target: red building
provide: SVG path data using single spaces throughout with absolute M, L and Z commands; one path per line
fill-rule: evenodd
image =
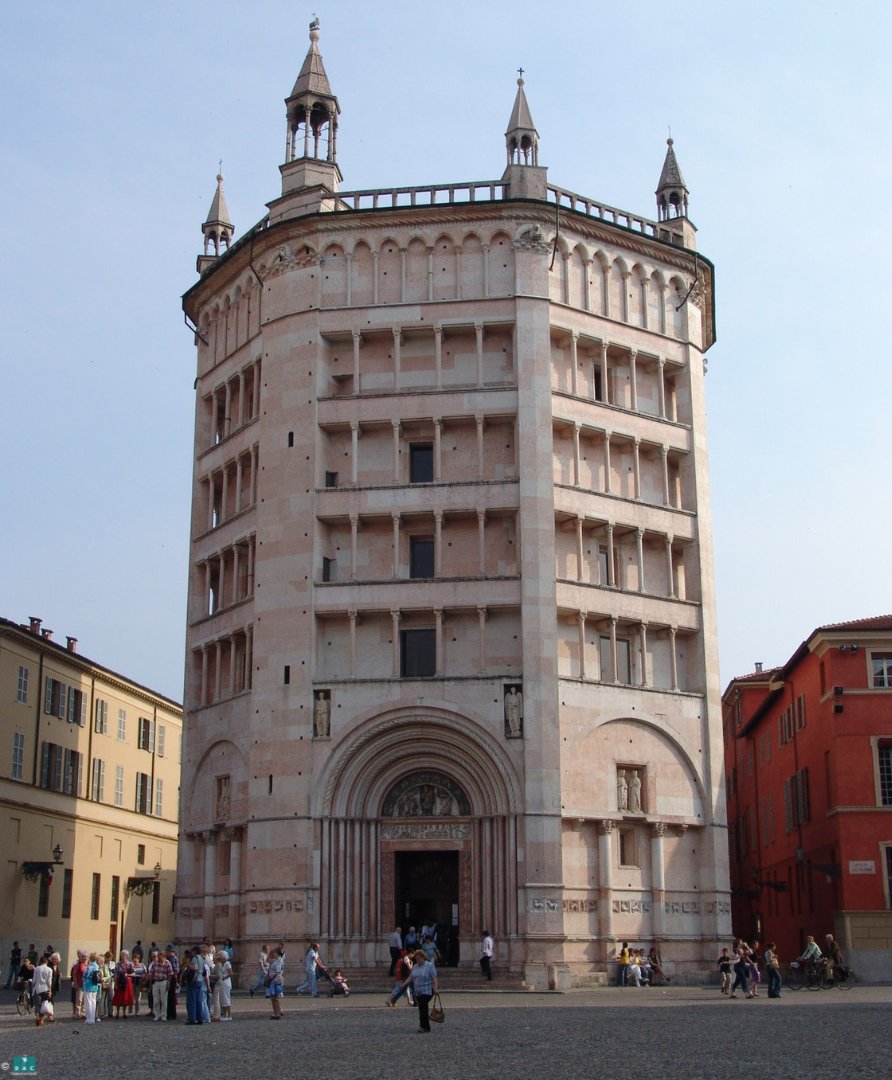
M 888 980 L 892 929 L 892 619 L 890 615 L 816 628 L 783 666 L 733 679 L 723 694 L 723 708 L 733 921 L 736 935 L 776 941 L 783 963 L 799 954 L 809 933 L 822 945 L 825 933 L 833 933 L 860 978 Z

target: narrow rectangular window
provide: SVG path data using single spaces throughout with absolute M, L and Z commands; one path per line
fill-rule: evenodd
M 91 912 L 90 916 L 91 920 L 99 920 L 99 915 L 101 880 L 101 874 L 93 872 L 92 877 L 91 904 Z
M 151 920 L 152 924 L 158 924 L 160 917 L 160 882 L 153 882 L 152 907 L 152 911 Z
M 892 806 L 892 744 L 883 744 L 878 747 L 878 760 L 880 784 L 880 800 L 882 806 Z
M 804 695 L 800 695 L 796 701 L 796 730 L 802 730 L 806 725 L 806 700 Z
M 429 579 L 434 577 L 434 539 L 430 537 L 410 537 L 410 578 L 415 579 Z
M 436 631 L 432 629 L 411 629 L 401 631 L 401 674 L 403 678 L 422 677 L 429 677 L 436 674 Z
M 333 559 L 323 556 L 322 561 L 322 583 L 329 583 L 335 581 L 334 573 L 335 563 Z
M 118 713 L 118 722 L 117 737 L 118 741 L 124 742 L 126 739 L 126 710 L 123 708 L 119 708 Z
M 93 801 L 99 802 L 103 801 L 104 795 L 104 762 L 97 758 L 93 762 L 91 793 L 91 797 Z
M 892 652 L 871 652 L 871 663 L 874 688 L 892 688 Z
M 115 771 L 115 782 L 114 805 L 122 808 L 124 796 L 124 770 L 123 766 L 116 766 Z
M 153 752 L 155 747 L 155 721 L 140 716 L 139 723 L 138 748 Z
M 619 841 L 619 865 L 634 867 L 638 866 L 638 858 L 636 838 L 636 833 L 634 829 L 621 829 L 618 831 Z
M 117 923 L 118 919 L 118 909 L 120 890 L 120 877 L 116 875 L 112 875 L 112 881 L 110 903 L 110 923 Z
M 82 755 L 78 752 L 65 748 L 64 753 L 63 792 L 69 795 L 82 795 L 82 777 L 81 773 L 82 763 Z
M 69 868 L 64 870 L 63 881 L 63 888 L 61 906 L 61 917 L 64 919 L 70 918 L 71 914 L 73 890 L 73 870 Z
M 599 582 L 600 586 L 613 587 L 616 581 L 615 566 L 610 564 L 608 546 L 599 546 L 598 550 L 599 568 Z
M 66 713 L 66 688 L 64 684 L 50 677 L 46 677 L 45 684 L 44 713 L 48 715 L 54 715 L 61 719 L 65 719 Z
M 17 696 L 17 702 L 27 705 L 28 695 L 29 669 L 25 666 L 18 666 Z
M 336 488 L 338 485 L 338 473 L 334 471 L 325 471 L 325 488 Z
M 49 888 L 49 880 L 46 874 L 41 874 L 39 880 L 39 891 L 37 916 L 44 917 L 48 916 Z
M 24 733 L 14 732 L 13 736 L 12 779 L 19 780 L 23 779 Z
M 887 886 L 887 895 L 890 899 L 890 906 L 892 906 L 892 845 L 886 847 L 884 852 L 885 856 L 885 863 Z
M 410 463 L 410 483 L 433 483 L 433 445 L 429 443 L 414 443 L 409 446 Z
M 138 844 L 137 849 L 137 865 L 145 865 L 146 849 L 144 844 Z
M 137 813 L 149 814 L 151 811 L 151 778 L 146 774 L 136 773 L 136 788 L 135 809 Z
M 107 734 L 108 730 L 108 702 L 97 698 L 95 712 L 96 712 L 94 728 L 97 733 L 102 734 Z
M 161 778 L 156 778 L 155 785 L 155 817 L 163 817 L 163 782 Z
M 784 805 L 785 831 L 788 835 L 792 831 L 794 826 L 793 809 L 793 800 L 792 787 L 793 779 L 790 778 L 784 781 Z
M 166 728 L 164 725 L 158 725 L 156 731 L 156 746 L 158 757 L 165 757 L 165 750 Z
M 285 685 L 290 685 L 290 665 L 284 665 L 283 680 Z
M 631 685 L 632 680 L 631 673 L 631 645 L 629 640 L 617 638 L 616 643 L 617 665 L 617 676 L 620 683 L 626 685 Z

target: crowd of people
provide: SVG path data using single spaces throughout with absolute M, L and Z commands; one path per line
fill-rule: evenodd
M 90 1024 L 142 1016 L 161 1022 L 178 1020 L 178 1004 L 184 999 L 187 1025 L 231 1021 L 234 946 L 228 937 L 218 949 L 206 939 L 179 954 L 171 943 L 162 948 L 153 943 L 145 950 L 139 940 L 131 950 L 122 949 L 116 961 L 110 951 L 104 953 L 80 951 L 69 973 L 72 1017 Z M 389 937 L 390 974 L 396 981 L 385 1003 L 394 1008 L 401 998 L 418 1009 L 419 1032 L 430 1032 L 429 1004 L 438 991 L 437 964 L 441 958 L 436 939 L 437 925 L 424 925 L 419 934 L 412 925 L 404 936 L 398 925 Z M 717 962 L 721 993 L 735 1000 L 740 990 L 746 998 L 758 997 L 764 974 L 768 998 L 779 998 L 782 990 L 781 963 L 775 943 L 736 939 L 731 948 L 723 948 Z M 6 988 L 29 989 L 38 1027 L 54 1021 L 63 976 L 60 954 L 49 944 L 40 955 L 33 943 L 25 953 L 15 941 L 10 956 Z M 648 987 L 660 980 L 671 982 L 656 948 L 631 947 L 625 940 L 616 954 L 619 986 Z M 250 997 L 262 991 L 271 1004 L 271 1019 L 281 1019 L 285 984 L 285 943 L 271 948 L 262 944 L 258 957 L 256 979 L 249 989 Z M 329 982 L 328 996 L 350 996 L 350 988 L 341 968 L 330 972 L 323 961 L 319 943 L 310 941 L 303 958 L 304 980 L 295 987 L 297 993 L 317 998 L 321 981 Z M 824 952 L 809 935 L 801 955 L 791 965 L 813 973 L 819 965 L 826 976 L 843 967 L 843 956 L 832 934 L 826 934 Z M 483 931 L 479 963 L 483 977 L 491 982 L 494 941 L 488 929 Z
M 103 953 L 78 950 L 76 959 L 69 972 L 72 1017 L 91 1025 L 107 1020 L 126 1020 L 143 1016 L 159 1022 L 176 1021 L 179 997 L 185 996 L 188 1025 L 231 1020 L 231 1002 L 233 945 L 228 937 L 218 949 L 207 940 L 179 954 L 171 943 L 162 948 L 153 943 L 145 950 L 140 940 L 130 950 L 122 949 L 116 960 L 110 951 Z M 49 944 L 40 955 L 32 943 L 27 953 L 18 957 L 20 964 L 14 976 L 17 989 L 28 989 L 35 1012 L 37 1026 L 55 1022 L 63 975 L 60 954 Z
M 738 988 L 746 998 L 758 997 L 764 974 L 767 985 L 767 997 L 776 999 L 780 997 L 782 987 L 781 964 L 775 942 L 769 942 L 762 946 L 758 940 L 749 944 L 742 939 L 736 939 L 732 949 L 724 948 L 717 961 L 720 975 L 721 993 L 732 999 L 736 998 Z M 818 964 L 823 965 L 826 976 L 832 978 L 835 970 L 843 967 L 843 957 L 839 946 L 831 933 L 825 936 L 825 949 L 823 953 L 812 935 L 808 935 L 801 955 L 792 962 L 792 967 L 800 966 L 813 972 Z

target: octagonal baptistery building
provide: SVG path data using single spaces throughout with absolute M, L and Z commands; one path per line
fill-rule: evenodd
M 644 219 L 553 186 L 547 176 L 521 78 L 506 133 L 507 165 L 499 180 L 346 192 L 337 161 L 338 105 L 323 64 L 314 20 L 308 53 L 286 105 L 287 133 L 281 192 L 262 221 L 235 242 L 220 176 L 207 222 L 199 279 L 183 298 L 197 341 L 196 419 L 189 593 L 182 826 L 176 921 L 179 939 L 232 937 L 248 963 L 260 943 L 285 940 L 294 959 L 317 940 L 327 961 L 354 972 L 389 962 L 389 933 L 435 922 L 443 965 L 474 966 L 483 929 L 494 934 L 496 974 L 528 985 L 563 987 L 614 976 L 618 942 L 654 944 L 679 980 L 702 978 L 730 931 L 726 834 L 705 425 L 704 354 L 713 341 L 713 271 L 695 248 L 686 187 L 670 141 L 657 191 L 658 221 Z

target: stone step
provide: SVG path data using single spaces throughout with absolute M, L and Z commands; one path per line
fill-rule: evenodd
M 495 971 L 491 982 L 486 982 L 478 968 L 438 968 L 438 983 L 441 990 L 460 991 L 484 991 L 488 990 L 509 991 L 525 991 L 529 988 L 524 984 L 522 975 Z M 393 989 L 396 979 L 380 969 L 342 969 L 351 991 L 387 993 Z M 319 994 L 328 995 L 329 983 L 323 979 L 319 985 Z M 289 989 L 292 985 L 292 979 L 286 977 Z

